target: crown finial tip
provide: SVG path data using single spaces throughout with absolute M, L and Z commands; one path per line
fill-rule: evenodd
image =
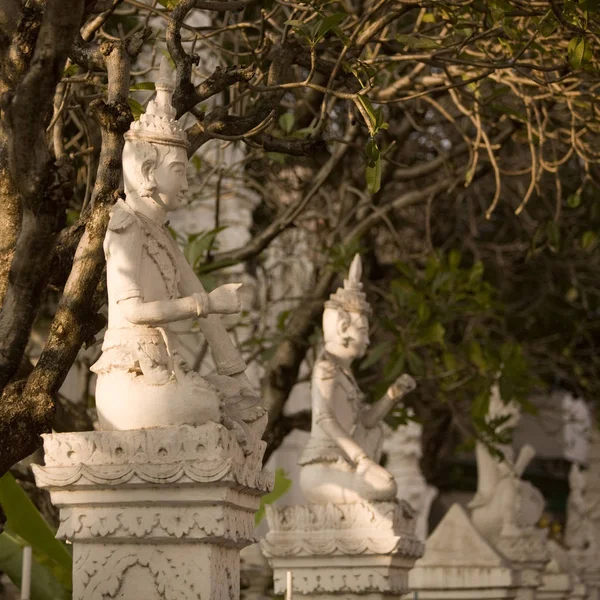
M 361 259 L 360 254 L 356 253 L 354 257 L 350 266 L 348 279 L 351 284 L 356 285 L 360 282 L 362 274 L 362 263 Z
M 166 56 L 163 56 L 160 63 L 159 68 L 159 72 L 158 77 L 156 83 L 165 86 L 169 87 L 173 87 L 172 69 L 168 59 Z

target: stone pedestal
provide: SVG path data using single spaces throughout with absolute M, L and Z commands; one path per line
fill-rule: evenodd
M 520 575 L 520 586 L 515 600 L 536 600 L 536 591 L 543 585 L 542 574 L 550 558 L 547 546 L 547 531 L 531 528 L 518 530 L 514 536 L 501 536 L 496 545 L 497 549 L 510 561 L 512 568 L 518 571 Z
M 254 541 L 254 514 L 260 503 L 260 498 L 271 487 L 271 476 L 260 469 L 265 442 L 259 442 L 245 455 L 232 432 L 221 425 L 209 423 L 196 427 L 186 426 L 141 430 L 69 433 L 44 436 L 45 467 L 34 466 L 37 484 L 50 492 L 52 501 L 60 510 L 60 526 L 57 536 L 73 543 L 73 600 L 143 599 L 148 600 L 188 600 L 200 598 L 214 600 L 238 600 L 240 592 L 239 570 L 239 550 Z
M 572 570 L 567 552 L 555 540 L 548 540 L 547 546 L 551 559 L 547 564 L 542 574 L 542 584 L 538 589 L 536 595 L 536 600 L 569 600 L 574 589 L 577 578 L 576 574 Z
M 270 531 L 260 545 L 273 568 L 275 593 L 280 594 L 286 590 L 286 572 L 291 570 L 293 593 L 304 600 L 346 600 L 361 599 L 377 600 L 399 595 L 408 591 L 408 573 L 417 558 L 423 554 L 423 544 L 414 536 L 415 514 L 408 504 L 394 502 L 352 504 L 304 505 L 279 508 L 267 506 L 267 517 Z
M 464 508 L 457 504 L 454 504 L 427 541 L 424 557 L 417 561 L 409 576 L 410 589 L 418 594 L 418 600 L 490 600 L 515 599 L 521 584 L 520 573 L 512 568 L 510 562 L 488 543 L 474 526 Z M 404 598 L 412 600 L 412 592 Z

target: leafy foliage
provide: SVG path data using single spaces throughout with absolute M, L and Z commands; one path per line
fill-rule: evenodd
M 21 575 L 21 553 L 23 545 L 30 545 L 33 551 L 32 600 L 58 600 L 67 596 L 71 589 L 72 556 L 66 545 L 56 539 L 55 535 L 30 499 L 16 482 L 9 472 L 0 479 L 0 502 L 7 517 L 6 529 L 0 536 L 0 570 L 7 573 L 13 582 L 19 586 Z
M 498 292 L 484 277 L 483 263 L 474 262 L 469 266 L 462 266 L 461 252 L 453 251 L 431 256 L 421 268 L 398 261 L 391 276 L 390 292 L 379 296 L 374 314 L 374 343 L 359 367 L 364 371 L 378 374 L 368 378 L 379 382 L 371 387 L 373 400 L 380 397 L 391 383 L 404 371 L 411 373 L 418 382 L 417 394 L 408 398 L 419 414 L 426 414 L 432 402 L 440 402 L 448 407 L 467 433 L 490 433 L 485 421 L 492 382 L 499 381 L 503 401 L 525 402 L 534 382 L 520 343 L 505 336 L 505 307 L 499 301 Z M 393 425 L 396 417 L 405 418 L 402 411 L 390 418 Z M 496 423 L 492 431 L 502 424 Z
M 255 515 L 255 524 L 258 525 L 264 517 L 266 513 L 265 506 L 273 503 L 284 495 L 289 489 L 292 483 L 290 479 L 286 477 L 286 473 L 283 469 L 279 468 L 275 470 L 275 480 L 273 490 L 261 498 L 261 503 L 259 508 Z

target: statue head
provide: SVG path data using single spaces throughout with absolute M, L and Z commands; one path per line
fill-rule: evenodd
M 131 125 L 130 129 L 125 135 L 125 144 L 123 152 L 123 167 L 125 191 L 129 200 L 154 203 L 166 211 L 176 210 L 181 203 L 184 194 L 188 189 L 186 172 L 188 143 L 186 134 L 175 118 L 176 112 L 172 105 L 174 86 L 167 61 L 163 59 L 160 66 L 159 76 L 155 86 L 157 94 L 155 99 L 149 103 L 146 113 Z
M 362 269 L 361 257 L 357 254 L 354 258 L 350 267 L 348 278 L 344 280 L 344 285 L 333 294 L 325 304 L 323 316 L 323 330 L 325 347 L 328 352 L 340 358 L 351 360 L 364 356 L 369 343 L 369 326 L 368 317 L 371 310 L 364 294 L 361 281 Z
M 488 423 L 500 418 L 505 418 L 505 421 L 496 429 L 499 431 L 514 429 L 520 420 L 521 416 L 521 406 L 512 400 L 506 403 L 503 400 L 500 394 L 500 387 L 498 383 L 494 383 L 491 388 L 489 404 L 486 420 Z

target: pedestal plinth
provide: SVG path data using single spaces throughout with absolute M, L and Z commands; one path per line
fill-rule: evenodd
M 232 432 L 221 425 L 209 423 L 198 427 L 186 426 L 140 430 L 54 434 L 44 436 L 45 467 L 34 466 L 37 485 L 50 491 L 52 501 L 60 510 L 60 526 L 57 537 L 73 542 L 73 600 L 143 599 L 148 600 L 237 600 L 239 596 L 239 550 L 254 542 L 254 512 L 258 509 L 261 497 L 272 485 L 271 476 L 260 468 L 265 442 L 260 442 L 245 456 Z
M 356 504 L 302 505 L 279 508 L 267 506 L 267 518 L 270 531 L 260 544 L 273 569 L 275 593 L 280 595 L 286 589 L 286 571 L 292 571 L 292 591 L 304 600 L 349 600 L 360 599 L 378 600 L 405 593 L 408 588 L 408 573 L 417 558 L 423 554 L 423 544 L 415 537 L 416 514 L 406 502 L 369 503 Z
M 412 592 L 418 592 L 418 600 L 514 600 L 521 582 L 519 573 L 512 568 L 509 561 L 486 541 L 472 523 L 464 508 L 454 503 L 427 541 L 424 556 L 417 561 L 409 576 L 411 593 L 404 597 L 404 600 L 413 600 Z
M 536 600 L 536 590 L 543 585 L 542 574 L 546 565 L 551 560 L 547 545 L 547 531 L 531 527 L 515 532 L 515 536 L 501 536 L 496 545 L 499 551 L 511 562 L 512 568 L 520 572 L 521 583 L 515 600 Z

